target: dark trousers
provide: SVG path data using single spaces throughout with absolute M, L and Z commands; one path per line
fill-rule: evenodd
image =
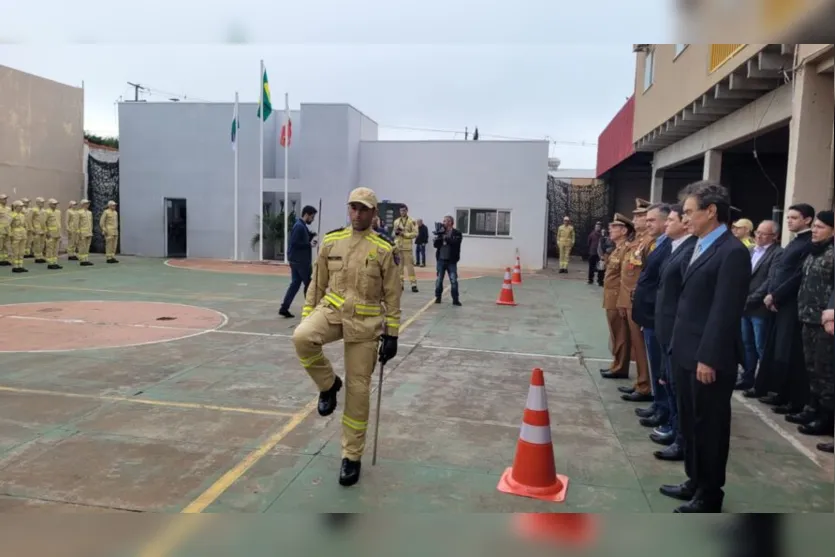
M 453 301 L 459 300 L 459 296 L 457 267 L 457 263 L 454 263 L 447 260 L 437 260 L 436 265 L 437 274 L 435 286 L 435 294 L 436 298 L 441 298 L 443 290 L 444 276 L 446 273 L 449 277 L 451 288 L 451 296 Z
M 654 330 L 644 327 L 642 331 L 648 359 L 651 385 L 651 391 L 654 397 L 653 406 L 656 414 L 660 416 L 662 420 L 666 420 L 670 412 L 669 403 L 666 390 L 658 383 L 659 379 L 663 377 L 663 367 L 661 349 L 656 337 Z
M 425 266 L 426 262 L 426 244 L 415 244 L 415 265 L 420 266 Z
M 285 294 L 281 309 L 288 310 L 294 299 L 302 283 L 304 284 L 304 295 L 306 295 L 311 279 L 312 272 L 309 265 L 298 264 L 290 262 L 291 272 L 291 281 Z
M 680 425 L 676 391 L 675 375 L 673 372 L 668 345 L 660 344 L 664 384 L 663 388 L 666 394 L 669 405 L 669 417 L 668 424 L 675 437 L 675 444 L 681 447 L 685 445 Z
M 601 286 L 603 285 L 604 271 L 597 270 L 597 265 L 601 258 L 596 254 L 598 253 L 594 253 L 589 255 L 588 262 L 588 283 L 590 284 L 594 282 L 595 274 L 597 275 L 597 284 Z
M 697 381 L 695 371 L 676 366 L 675 389 L 677 393 L 679 420 L 684 441 L 685 471 L 690 482 L 697 490 L 700 497 L 708 501 L 721 501 L 724 496 L 723 489 L 726 479 L 726 468 L 729 452 L 731 428 L 731 400 L 736 380 L 735 370 L 731 372 L 717 370 L 715 383 L 707 385 Z

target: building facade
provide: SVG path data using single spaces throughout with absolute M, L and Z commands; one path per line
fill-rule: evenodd
M 304 104 L 291 113 L 292 135 L 288 156 L 288 184 L 290 211 L 299 214 L 304 204 L 322 208 L 313 227 L 324 233 L 347 224 L 346 201 L 350 190 L 361 185 L 373 188 L 381 201 L 408 204 L 412 218 L 422 218 L 430 229 L 446 215 L 452 215 L 465 236 L 461 265 L 478 268 L 501 268 L 513 263 L 517 248 L 526 268 L 542 268 L 546 242 L 545 187 L 548 169 L 548 141 L 378 141 L 377 123 L 348 104 Z M 121 244 L 124 253 L 165 258 L 171 253 L 168 236 L 171 200 L 185 200 L 187 219 L 185 256 L 196 258 L 234 259 L 258 261 L 260 248 L 251 241 L 258 230 L 259 202 L 266 212 L 284 210 L 284 149 L 279 142 L 283 114 L 275 111 L 264 124 L 264 196 L 259 200 L 259 123 L 256 103 L 243 103 L 239 105 L 237 204 L 237 232 L 234 213 L 235 155 L 230 139 L 233 105 L 229 103 L 141 103 L 119 104 L 120 150 Z M 428 262 L 435 260 L 429 248 Z
M 69 200 L 78 200 L 82 193 L 84 182 L 84 159 L 83 111 L 84 93 L 82 88 L 66 85 L 0 65 L 0 193 L 6 193 L 12 201 L 26 197 L 33 201 L 36 197 L 55 198 L 64 206 Z

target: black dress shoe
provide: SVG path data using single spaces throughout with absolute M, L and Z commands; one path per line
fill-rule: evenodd
M 652 452 L 655 458 L 664 461 L 684 461 L 684 449 L 675 443 L 665 449 Z
M 660 493 L 668 497 L 684 501 L 690 501 L 695 496 L 696 490 L 692 483 L 689 480 L 685 482 L 677 485 L 665 484 L 659 488 Z
M 758 399 L 761 403 L 774 406 L 785 404 L 785 399 L 777 394 L 770 394 L 763 396 Z
M 774 413 L 782 415 L 795 414 L 802 412 L 803 408 L 799 407 L 789 404 L 785 404 L 773 407 L 772 410 Z
M 639 423 L 641 426 L 654 428 L 668 423 L 669 420 L 667 416 L 656 414 L 646 418 L 640 418 Z
M 632 402 L 651 402 L 654 400 L 652 394 L 643 394 L 636 391 L 630 394 L 625 394 L 621 395 L 621 399 L 625 401 Z
M 636 408 L 635 413 L 638 417 L 642 418 L 646 418 L 650 417 L 655 414 L 655 408 L 650 407 L 648 408 Z
M 753 388 L 753 384 L 749 382 L 738 381 L 734 386 L 734 390 L 739 390 L 746 391 Z
M 805 435 L 812 435 L 816 436 L 821 435 L 833 435 L 833 430 L 835 430 L 831 421 L 819 418 L 807 424 L 798 426 L 798 431 Z
M 327 416 L 333 413 L 337 405 L 337 394 L 342 386 L 342 381 L 339 376 L 335 376 L 335 382 L 329 390 L 321 392 L 319 393 L 318 412 L 321 416 Z
M 628 374 L 619 373 L 606 369 L 601 369 L 600 371 L 602 378 L 613 379 L 628 379 Z
M 810 409 L 805 409 L 801 412 L 793 414 L 789 414 L 785 416 L 785 420 L 790 423 L 802 425 L 808 424 L 812 422 L 818 417 L 818 413 Z
M 743 392 L 743 396 L 746 398 L 760 398 L 764 396 L 763 393 L 757 391 L 754 387 Z
M 828 443 L 820 443 L 816 445 L 817 449 L 823 452 L 831 453 L 835 452 L 835 444 L 834 446 L 832 441 Z
M 722 503 L 720 502 L 708 501 L 701 498 L 695 498 L 674 510 L 674 513 L 722 513 Z
M 360 479 L 361 463 L 360 461 L 353 461 L 347 458 L 343 458 L 340 470 L 339 480 L 339 484 L 343 486 L 351 486 L 357 483 Z
M 625 386 L 620 386 L 616 389 L 620 392 L 626 394 L 631 394 L 635 392 L 635 390 L 633 387 Z
M 289 310 L 284 308 L 280 308 L 278 312 L 279 315 L 284 317 L 287 318 L 294 318 L 294 316 Z
M 676 437 L 674 433 L 672 432 L 665 434 L 660 434 L 656 432 L 652 432 L 649 436 L 650 440 L 657 444 L 665 446 L 669 446 L 673 445 Z

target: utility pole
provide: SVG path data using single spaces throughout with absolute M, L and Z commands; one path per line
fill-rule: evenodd
M 139 91 L 141 90 L 146 91 L 144 90 L 148 90 L 139 84 L 131 83 L 132 82 L 127 82 L 127 84 L 135 89 L 135 93 L 134 102 L 139 102 Z

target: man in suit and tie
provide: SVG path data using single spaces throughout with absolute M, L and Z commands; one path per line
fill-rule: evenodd
M 661 380 L 669 401 L 670 413 L 668 423 L 658 427 L 650 435 L 650 440 L 667 448 L 652 453 L 660 460 L 679 461 L 684 460 L 684 441 L 679 426 L 675 384 L 669 353 L 678 302 L 682 286 L 684 267 L 682 263 L 690 260 L 697 239 L 689 231 L 682 220 L 683 212 L 682 205 L 672 205 L 667 221 L 666 234 L 670 243 L 671 253 L 661 265 L 661 276 L 655 302 L 655 333 L 661 349 L 662 364 L 664 372 Z M 651 409 L 638 409 L 648 413 Z
M 751 249 L 752 274 L 742 322 L 742 337 L 745 350 L 745 360 L 742 374 L 737 381 L 735 390 L 746 390 L 754 387 L 757 364 L 763 359 L 765 344 L 773 321 L 772 312 L 762 304 L 767 294 L 769 274 L 783 251 L 777 240 L 778 226 L 775 221 L 767 220 L 760 223 L 755 233 L 755 244 Z
M 700 181 L 687 186 L 682 192 L 684 217 L 691 231 L 698 239 L 685 271 L 673 331 L 671 350 L 682 433 L 684 437 L 685 469 L 688 479 L 679 485 L 665 485 L 660 488 L 662 494 L 688 502 L 675 509 L 679 513 L 721 513 L 724 496 L 725 473 L 729 451 L 731 423 L 731 401 L 739 364 L 744 360 L 740 325 L 751 276 L 750 252 L 727 228 L 730 217 L 730 197 L 727 189 L 714 181 Z

